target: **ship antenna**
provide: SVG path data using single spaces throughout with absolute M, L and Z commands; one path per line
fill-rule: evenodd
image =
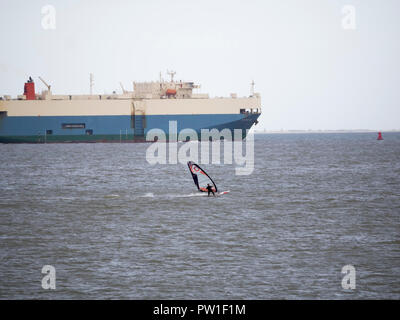
M 254 80 L 252 80 L 251 85 L 251 96 L 254 96 L 254 87 L 255 83 Z
M 90 73 L 90 94 L 91 96 L 93 92 L 94 78 L 94 77 L 92 73 Z

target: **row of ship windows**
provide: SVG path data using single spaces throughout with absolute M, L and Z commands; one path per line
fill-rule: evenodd
M 257 108 L 248 108 L 246 109 L 240 109 L 240 114 L 248 114 L 257 113 L 255 114 L 259 113 L 259 109 Z
M 62 124 L 62 129 L 83 129 L 85 128 L 85 124 L 83 123 L 73 123 L 69 124 L 65 123 L 67 124 Z M 259 113 L 259 109 L 257 108 L 248 108 L 246 109 L 240 109 L 240 114 L 246 114 Z M 7 116 L 7 112 L 5 111 L 0 111 L 0 118 L 8 117 Z

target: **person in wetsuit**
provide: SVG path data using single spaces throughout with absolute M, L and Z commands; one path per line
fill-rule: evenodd
M 206 188 L 208 192 L 208 195 L 209 197 L 211 192 L 215 198 L 215 194 L 211 186 L 210 185 L 209 183 Z

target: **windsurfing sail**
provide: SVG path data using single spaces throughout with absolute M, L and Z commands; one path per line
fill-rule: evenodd
M 190 160 L 187 164 L 192 175 L 193 180 L 199 191 L 206 192 L 207 192 L 207 184 L 210 184 L 213 188 L 213 192 L 218 192 L 217 186 L 216 185 L 209 175 L 200 167 L 195 163 L 191 161 Z

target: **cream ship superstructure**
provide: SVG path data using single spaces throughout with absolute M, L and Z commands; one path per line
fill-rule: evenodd
M 261 112 L 261 100 L 259 94 L 253 92 L 249 97 L 238 97 L 234 94 L 225 98 L 211 98 L 206 94 L 197 94 L 192 91 L 199 87 L 192 82 L 175 81 L 171 72 L 171 81 L 165 81 L 149 82 L 133 82 L 133 92 L 127 91 L 122 87 L 122 94 L 58 95 L 53 95 L 50 86 L 42 79 L 47 88 L 39 94 L 35 92 L 35 83 L 31 77 L 25 84 L 24 93 L 13 100 L 8 94 L 0 97 L 0 142 L 6 143 L 83 142 L 129 142 L 144 141 L 148 131 L 156 128 L 168 133 L 170 121 L 176 121 L 178 131 L 188 128 L 200 133 L 200 129 L 243 129 L 243 133 L 255 124 Z

